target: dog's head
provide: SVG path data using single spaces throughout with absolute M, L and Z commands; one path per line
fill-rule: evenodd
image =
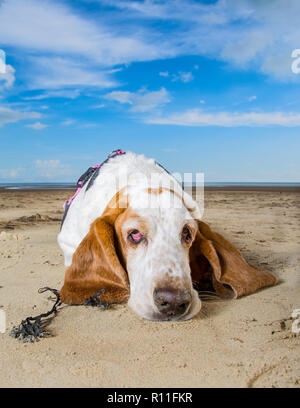
M 189 252 L 197 231 L 197 224 L 184 204 L 182 197 L 172 190 L 163 188 L 151 188 L 142 190 L 131 189 L 128 193 L 130 205 L 116 220 L 115 227 L 130 283 L 130 294 L 129 305 L 136 313 L 145 318 L 153 320 L 180 320 L 192 318 L 200 309 L 201 304 L 197 292 L 193 289 L 189 261 Z
M 167 188 L 141 188 L 133 187 L 119 192 L 111 201 L 102 216 L 95 220 L 88 233 L 73 255 L 72 265 L 67 269 L 64 286 L 61 291 L 61 299 L 67 303 L 81 303 L 100 289 L 105 289 L 103 301 L 111 302 L 127 300 L 133 311 L 144 318 L 152 320 L 186 320 L 197 314 L 202 306 L 197 293 L 193 288 L 190 265 L 190 250 L 198 230 L 197 223 L 192 214 L 191 206 L 195 205 L 194 201 L 187 202 L 179 193 Z

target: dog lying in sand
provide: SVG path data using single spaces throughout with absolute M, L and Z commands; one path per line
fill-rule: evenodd
M 201 213 L 196 201 L 182 189 L 181 184 L 160 165 L 153 160 L 131 152 L 116 151 L 103 164 L 79 181 L 79 187 L 74 197 L 67 202 L 67 209 L 57 241 L 64 253 L 65 264 L 68 268 L 66 272 L 64 284 L 59 294 L 62 302 L 70 304 L 82 304 L 102 289 L 101 300 L 108 303 L 127 302 L 134 312 L 144 318 L 152 320 L 187 320 L 198 314 L 201 307 L 198 291 L 214 291 L 219 296 L 225 298 L 234 298 L 254 292 L 260 288 L 276 284 L 278 280 L 273 274 L 248 264 L 238 250 L 222 236 L 212 231 L 208 225 L 201 221 Z

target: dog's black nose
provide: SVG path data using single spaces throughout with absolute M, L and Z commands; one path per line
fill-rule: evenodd
M 164 288 L 154 289 L 154 302 L 159 312 L 166 316 L 173 317 L 179 316 L 184 314 L 187 310 L 190 305 L 192 298 L 190 291 L 186 290 L 179 290 Z

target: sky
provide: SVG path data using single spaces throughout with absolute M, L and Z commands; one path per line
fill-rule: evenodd
M 0 183 L 15 182 L 73 182 L 90 166 L 102 162 L 111 151 L 120 148 L 153 157 L 171 172 L 204 173 L 205 182 L 300 182 L 300 0 L 221 0 L 215 1 L 167 0 L 0 0 Z

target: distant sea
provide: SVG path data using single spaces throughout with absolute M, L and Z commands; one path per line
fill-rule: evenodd
M 33 190 L 72 190 L 76 189 L 76 185 L 71 183 L 0 183 L 0 189 L 15 190 Z M 300 188 L 300 183 L 294 182 L 289 182 L 285 183 L 281 182 L 206 182 L 204 187 L 214 187 L 218 188 L 227 187 L 264 187 L 292 187 Z M 187 182 L 186 187 L 191 186 L 191 184 Z M 192 185 L 195 186 L 195 184 Z
M 35 190 L 64 190 L 68 189 L 73 190 L 76 188 L 76 184 L 68 183 L 0 183 L 0 189 L 15 190 L 22 190 L 26 189 L 30 190 L 34 189 Z
M 233 186 L 258 187 L 256 186 L 265 187 L 300 187 L 300 182 L 205 182 L 205 186 L 210 187 L 228 187 Z

